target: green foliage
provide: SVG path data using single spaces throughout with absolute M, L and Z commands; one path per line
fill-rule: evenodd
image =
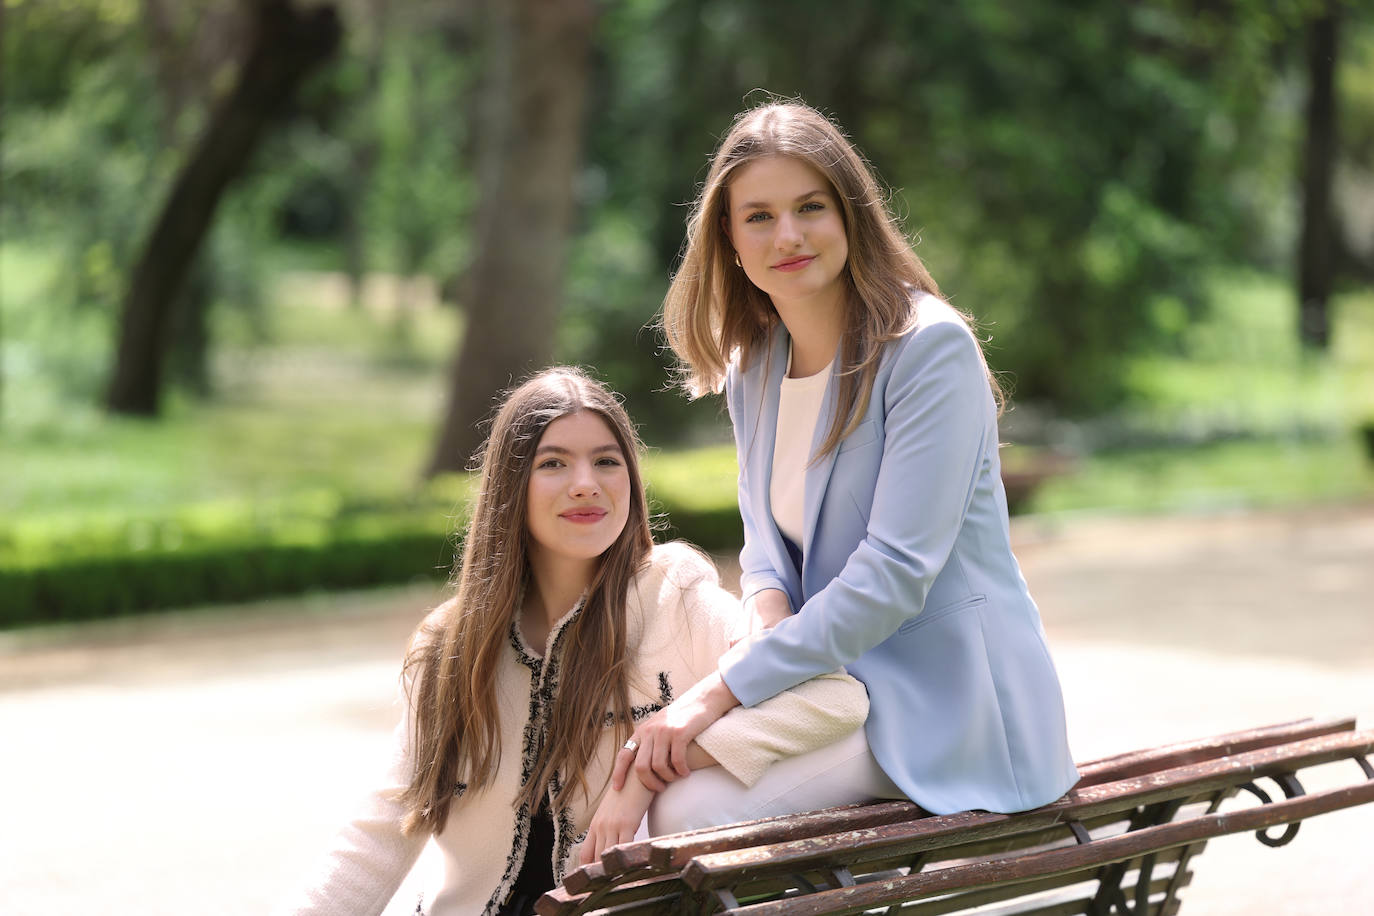
M 1 459 L 6 480 L 23 480 L 24 487 L 6 487 L 0 537 L 0 579 L 5 585 L 7 622 L 81 618 L 317 588 L 352 587 L 444 573 L 452 563 L 447 540 L 460 522 L 470 486 L 465 476 L 434 481 L 421 492 L 407 489 L 404 472 L 380 481 L 373 465 L 339 467 L 344 456 L 363 454 L 381 460 L 387 451 L 371 441 L 378 429 L 338 423 L 333 431 L 317 422 L 311 438 L 299 438 L 299 420 L 226 411 L 204 426 L 186 419 L 153 425 L 90 416 L 82 423 L 71 417 L 63 426 L 29 429 Z M 379 434 L 385 444 L 396 425 Z
M 1374 291 L 1345 293 L 1333 299 L 1334 328 L 1331 352 L 1320 360 L 1302 349 L 1295 333 L 1289 290 L 1271 277 L 1242 272 L 1227 272 L 1212 276 L 1207 284 L 1207 319 L 1190 322 L 1180 330 L 1178 350 L 1135 358 L 1124 367 L 1123 379 L 1130 396 L 1122 411 L 1138 426 L 1184 431 L 1195 426 L 1195 439 L 1243 436 L 1342 435 L 1364 417 L 1374 416 Z
M 1067 511 L 1200 511 L 1374 498 L 1374 464 L 1362 459 L 1356 434 L 1364 421 L 1374 417 L 1374 295 L 1367 291 L 1342 294 L 1334 299 L 1332 351 L 1320 360 L 1302 348 L 1294 332 L 1289 290 L 1278 278 L 1239 270 L 1211 274 L 1203 285 L 1207 301 L 1206 314 L 1182 327 L 1176 350 L 1132 357 L 1122 367 L 1129 398 L 1113 412 L 1064 426 L 1047 444 L 1075 455 L 1068 473 L 1048 478 L 1034 493 L 1026 511 L 1053 513 Z M 1003 451 L 1003 468 L 1025 468 L 1036 465 L 1036 449 L 1018 444 Z M 1022 409 L 1004 416 L 1003 436 L 1018 443 Z
M 656 539 L 682 538 L 713 552 L 737 547 L 742 537 L 742 525 L 736 500 L 736 489 L 738 472 L 734 447 L 727 444 L 685 450 L 665 451 L 651 450 L 644 460 L 643 472 L 647 482 L 651 513 L 655 516 Z
M 437 374 L 399 368 L 379 357 L 382 319 L 368 312 L 318 307 L 301 290 L 271 311 L 273 346 L 234 355 L 224 403 L 201 407 L 177 402 L 161 424 L 113 419 L 88 410 L 10 426 L 0 455 L 0 572 L 8 622 L 73 619 L 319 588 L 355 587 L 444 574 L 470 483 L 463 477 L 440 479 L 417 491 L 411 483 L 428 443 Z M 1211 319 L 1189 325 L 1180 356 L 1136 360 L 1128 376 L 1142 399 L 1128 425 L 1196 438 L 1201 444 L 1104 449 L 1084 454 L 1070 474 L 1050 478 L 1032 495 L 1031 511 L 1161 511 L 1243 507 L 1374 497 L 1374 470 L 1348 433 L 1374 390 L 1374 296 L 1348 295 L 1338 299 L 1332 363 L 1303 370 L 1302 353 L 1288 331 L 1283 287 L 1272 278 L 1227 274 L 1210 281 Z M 660 539 L 678 535 L 713 550 L 727 551 L 740 541 L 734 449 L 724 444 L 689 450 L 650 449 L 643 463 Z M 421 338 L 434 341 L 433 364 L 440 364 L 455 335 L 452 312 L 422 312 Z M 1006 467 L 1025 464 L 1022 445 L 1003 453 Z M 1250 431 L 1248 438 L 1217 441 L 1227 431 Z
M 774 93 L 802 96 L 840 119 L 895 190 L 893 200 L 947 295 L 978 317 L 991 340 L 990 357 L 1023 401 L 1049 401 L 1060 411 L 1086 415 L 1122 404 L 1133 389 L 1123 369 L 1137 353 L 1182 352 L 1187 329 L 1207 306 L 1206 275 L 1218 263 L 1288 270 L 1296 231 L 1294 181 L 1301 127 L 1301 34 L 1312 3 L 1239 3 L 1213 8 L 1179 0 L 1126 4 L 976 0 L 951 7 L 857 0 L 840 15 L 822 0 L 800 0 L 784 18 L 757 0 L 636 0 L 603 6 L 593 66 L 579 224 L 574 235 L 558 358 L 592 364 L 626 395 L 651 438 L 711 436 L 717 410 L 664 392 L 671 370 L 652 323 L 682 239 L 684 217 L 713 145 L 738 109 Z M 440 6 L 392 5 L 382 19 L 372 6 L 347 6 L 348 44 L 335 65 L 313 78 L 227 200 L 195 284 L 213 312 L 244 309 L 243 323 L 268 328 L 260 275 L 283 260 L 268 253 L 284 240 L 322 269 L 428 274 L 453 300 L 475 241 L 472 116 L 493 87 L 481 83 L 481 17 Z M 50 330 L 36 352 L 63 397 L 91 399 L 103 376 L 110 322 L 136 247 L 197 124 L 231 73 L 200 74 L 174 126 L 155 63 L 207 47 L 200 32 L 242 12 L 220 0 L 172 7 L 178 49 L 157 47 L 145 8 L 132 0 L 10 0 L 5 35 L 6 128 L 2 225 L 7 238 L 41 239 L 60 248 L 63 267 L 43 294 L 53 307 L 52 325 L 78 328 L 71 342 Z M 1371 19 L 1347 4 L 1341 69 L 1343 178 L 1351 238 L 1370 238 L 1359 203 L 1369 196 Z M 393 332 L 400 344 L 424 346 L 403 307 Z
M 649 499 L 689 511 L 708 511 L 724 504 L 733 504 L 735 500 L 738 474 L 735 449 L 730 443 L 681 451 L 650 450 L 643 463 L 643 472 L 649 483 Z
M 128 49 L 128 34 L 139 14 L 139 0 L 5 0 L 3 75 L 7 105 L 56 105 L 65 98 L 91 61 L 105 60 Z
M 973 4 L 968 13 L 928 27 L 942 33 L 929 108 L 913 105 L 907 132 L 912 154 L 895 157 L 895 179 L 906 187 L 905 199 L 924 224 L 931 266 L 955 301 L 987 321 L 995 367 L 1011 372 L 1016 395 L 1080 414 L 1111 407 L 1124 397 L 1120 369 L 1125 357 L 1171 344 L 1181 322 L 1161 322 L 1160 299 L 1181 305 L 1190 316 L 1201 306 L 1200 278 L 1215 259 L 1246 256 L 1226 238 L 1237 208 L 1224 196 L 1241 175 L 1251 181 L 1251 149 L 1272 143 L 1241 103 L 1228 100 L 1201 59 L 1185 13 L 1159 5 L 1136 7 L 1106 4 L 1073 12 L 1042 3 L 1006 17 L 988 14 L 988 4 Z M 1252 135 L 1255 147 L 1226 142 L 1241 131 Z M 999 48 L 997 53 L 962 55 L 968 47 Z M 904 167 L 921 177 L 914 187 L 902 173 Z
M 1336 439 L 1298 438 L 1214 442 L 1197 446 L 1144 448 L 1108 451 L 1085 457 L 1069 474 L 1048 479 L 1033 494 L 1026 510 L 1037 513 L 1091 512 L 1142 513 L 1211 512 L 1310 504 L 1348 504 L 1353 500 L 1374 500 L 1374 462 L 1368 461 L 1354 433 Z
M 718 416 L 725 410 L 716 398 L 690 402 L 671 383 L 671 372 L 659 331 L 654 326 L 654 310 L 667 287 L 662 278 L 653 277 L 653 255 L 642 233 L 618 211 L 608 210 L 573 245 L 566 304 L 554 354 L 557 361 L 590 365 L 615 390 L 623 394 L 625 407 L 640 425 L 642 436 L 651 441 L 680 443 L 719 437 Z
M 453 311 L 428 308 L 416 315 L 423 366 L 399 365 L 387 358 L 385 315 L 319 304 L 309 284 L 286 290 L 264 317 L 271 327 L 256 330 L 230 311 L 221 316 L 221 400 L 207 405 L 174 398 L 162 422 L 150 423 L 108 416 L 93 409 L 38 407 L 25 389 L 22 410 L 11 415 L 0 451 L 0 579 L 7 622 L 73 619 L 316 588 L 356 587 L 444 574 L 469 491 L 466 476 L 440 478 L 417 489 L 414 480 L 429 443 L 444 364 L 458 332 Z M 732 452 L 727 448 L 698 463 L 690 456 L 654 454 L 647 459 L 656 513 L 672 515 L 660 529 L 717 548 L 738 539 Z M 0 246 L 0 268 L 43 261 L 26 247 Z M 42 288 L 24 270 L 19 288 Z
M 368 222 L 402 273 L 430 272 L 444 275 L 466 259 L 467 235 L 460 230 L 471 211 L 471 179 L 460 171 L 461 154 L 466 138 L 466 119 L 455 115 L 469 79 L 469 68 L 446 48 L 438 35 L 393 36 L 383 49 L 375 108 L 378 151 L 377 168 L 367 204 Z
M 1343 34 L 1343 54 L 1338 76 L 1342 101 L 1341 140 L 1349 162 L 1362 168 L 1367 172 L 1374 170 L 1374 22 L 1351 22 Z
M 600 297 L 572 296 L 569 321 L 597 327 L 601 333 L 568 340 L 568 353 L 602 366 L 627 391 L 657 386 L 667 363 L 640 331 L 656 308 L 682 236 L 685 211 L 712 147 L 738 109 L 767 97 L 754 88 L 803 97 L 839 118 L 894 189 L 896 204 L 946 294 L 979 318 L 992 339 L 990 358 L 1012 380 L 1017 396 L 1082 415 L 1114 407 L 1129 395 L 1121 370 L 1131 355 L 1180 347 L 1180 335 L 1207 302 L 1202 282 L 1213 265 L 1232 262 L 1287 266 L 1295 232 L 1291 191 L 1300 121 L 1286 58 L 1297 42 L 1306 6 L 1237 3 L 1211 13 L 1174 0 L 1137 4 L 1043 2 L 1015 5 L 984 0 L 945 7 L 858 0 L 837 17 L 829 3 L 801 2 L 780 18 L 768 3 L 642 1 L 607 8 L 590 152 L 597 190 L 589 238 L 601 239 L 604 223 L 639 227 L 628 265 L 636 280 L 606 283 Z M 596 284 L 604 255 L 576 262 L 574 275 Z
M 6 193 L 0 203 L 0 230 L 7 239 L 21 238 L 53 260 L 38 267 L 46 276 L 41 286 L 10 306 L 19 312 L 18 334 L 28 355 L 23 365 L 64 400 L 94 402 L 104 383 L 118 312 L 142 244 L 192 139 L 170 126 L 170 104 L 156 81 L 139 4 L 112 0 L 73 0 L 54 4 L 18 3 L 6 29 L 6 140 L 0 161 Z M 255 260 L 262 233 L 254 234 L 256 206 L 231 199 L 213 229 L 183 292 L 181 313 L 193 316 L 218 304 L 251 311 L 260 304 Z M 204 349 L 196 321 L 174 323 L 172 372 L 198 392 L 205 386 Z M 194 96 L 197 87 L 181 87 L 190 97 L 188 110 L 182 112 L 182 125 L 197 123 L 214 99 Z
M 1052 413 L 1097 415 L 1070 426 L 1083 455 L 1077 474 L 1050 479 L 1036 496 L 1038 509 L 1194 507 L 1369 495 L 1369 473 L 1344 435 L 1374 413 L 1374 297 L 1355 289 L 1336 299 L 1334 350 L 1321 360 L 1299 351 L 1286 281 L 1296 234 L 1294 179 L 1301 136 L 1301 36 L 1310 1 L 1203 6 L 1184 0 L 1124 4 L 979 0 L 948 6 L 857 0 L 845 6 L 799 0 L 783 15 L 758 0 L 634 0 L 601 6 L 579 203 L 557 357 L 596 366 L 656 445 L 717 442 L 725 435 L 718 399 L 689 403 L 669 387 L 670 367 L 652 323 L 681 243 L 687 209 L 713 146 L 737 110 L 772 93 L 799 95 L 838 117 L 894 189 L 892 200 L 948 296 L 982 321 L 993 366 L 1006 372 L 1020 402 L 1048 401 Z M 314 76 L 224 202 L 191 286 L 208 311 L 218 401 L 203 404 L 177 392 L 161 425 L 110 420 L 94 410 L 132 260 L 194 133 L 233 72 L 226 59 L 188 84 L 176 123 L 144 4 L 131 0 L 5 0 L 0 277 L 4 277 L 0 490 L 0 593 L 52 618 L 282 590 L 392 580 L 436 569 L 457 496 L 415 489 L 463 320 L 451 309 L 321 308 L 339 271 L 429 275 L 453 299 L 476 238 L 472 116 L 483 96 L 478 18 L 452 5 L 389 5 L 383 22 L 371 5 L 349 5 L 348 47 L 334 66 Z M 653 453 L 645 462 L 656 510 L 675 531 L 708 547 L 726 547 L 738 538 L 731 448 Z M 1368 257 L 1374 115 L 1374 24 L 1365 8 L 1347 3 L 1340 76 L 1343 221 Z M 223 0 L 170 4 L 182 60 L 242 8 Z

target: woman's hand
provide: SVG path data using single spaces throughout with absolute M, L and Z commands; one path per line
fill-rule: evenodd
M 633 749 L 627 746 L 618 753 L 612 778 L 612 788 L 622 788 L 632 765 L 639 782 L 654 792 L 662 791 L 671 782 L 690 775 L 689 748 L 695 737 L 739 702 L 717 672 L 713 672 L 668 706 L 641 722 L 632 738 Z
M 770 628 L 791 615 L 790 603 L 785 593 L 777 589 L 764 589 L 751 596 L 744 604 L 749 623 L 749 633 L 753 634 Z
M 580 864 L 585 865 L 596 862 L 605 850 L 615 845 L 632 841 L 655 795 L 637 779 L 632 779 L 622 788 L 609 788 L 604 795 L 592 819 L 580 851 Z

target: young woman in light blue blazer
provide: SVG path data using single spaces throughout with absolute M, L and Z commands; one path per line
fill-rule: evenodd
M 617 777 L 632 770 L 655 790 L 688 774 L 684 750 L 693 736 L 738 702 L 750 706 L 840 665 L 866 685 L 871 699 L 865 734 L 872 758 L 900 792 L 934 814 L 977 808 L 1010 813 L 1049 804 L 1078 778 L 1067 743 L 1063 698 L 1037 610 L 1011 549 L 998 452 L 999 391 L 966 318 L 945 302 L 893 218 L 870 168 L 834 124 L 806 105 L 774 102 L 741 114 L 717 151 L 691 216 L 682 262 L 665 301 L 663 323 L 692 395 L 725 389 L 739 460 L 739 505 L 744 525 L 741 587 L 754 627 L 763 634 L 663 711 L 640 725 L 618 761 Z

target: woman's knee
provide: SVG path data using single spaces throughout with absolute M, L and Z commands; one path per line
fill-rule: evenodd
M 774 763 L 753 787 L 747 787 L 719 766 L 698 770 L 685 779 L 674 782 L 657 796 L 649 811 L 649 833 L 654 836 L 853 803 L 874 798 L 902 797 L 900 792 L 883 773 L 871 753 L 862 729 L 828 746 Z
M 674 782 L 656 796 L 648 812 L 649 831 L 652 837 L 725 824 L 737 819 L 741 800 L 747 790 L 743 784 L 718 767 L 695 771 L 686 778 Z

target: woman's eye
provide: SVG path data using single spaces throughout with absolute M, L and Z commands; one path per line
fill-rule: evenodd
M 537 469 L 552 469 L 560 467 L 562 463 L 558 459 L 550 458 L 545 460 L 537 465 Z
M 752 213 L 746 217 L 746 222 L 752 223 L 756 222 L 760 222 L 768 218 L 768 214 L 762 211 L 753 213 Z
M 801 206 L 801 212 L 812 212 L 824 209 L 824 205 L 817 201 L 808 201 Z
M 604 457 L 598 460 L 598 465 L 605 467 L 618 467 L 622 464 L 619 459 L 611 457 Z

